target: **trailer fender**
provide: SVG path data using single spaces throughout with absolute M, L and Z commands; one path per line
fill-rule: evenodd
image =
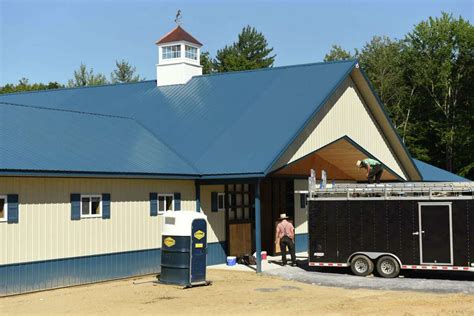
M 355 255 L 364 255 L 368 257 L 373 260 L 375 260 L 381 257 L 382 256 L 390 256 L 396 259 L 401 267 L 402 265 L 402 263 L 400 259 L 395 255 L 391 253 L 377 252 L 355 252 L 349 256 L 347 263 L 350 264 L 350 263 L 352 259 Z

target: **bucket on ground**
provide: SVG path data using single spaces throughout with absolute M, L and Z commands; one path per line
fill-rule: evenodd
M 228 256 L 227 259 L 227 264 L 228 266 L 232 266 L 236 265 L 237 259 L 235 256 Z
M 168 211 L 163 214 L 162 243 L 160 282 L 168 284 L 184 285 L 189 286 L 199 284 L 206 283 L 207 245 L 207 218 L 204 214 L 193 211 Z

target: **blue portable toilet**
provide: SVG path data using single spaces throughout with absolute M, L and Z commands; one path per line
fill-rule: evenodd
M 207 249 L 207 218 L 205 214 L 192 211 L 182 211 L 178 212 L 168 211 L 163 214 L 162 239 L 161 268 L 161 273 L 159 279 L 161 283 L 189 286 L 210 284 L 206 279 Z

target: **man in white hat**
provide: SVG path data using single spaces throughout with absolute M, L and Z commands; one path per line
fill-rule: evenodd
M 291 255 L 292 266 L 296 265 L 296 260 L 294 240 L 294 227 L 292 223 L 287 220 L 289 218 L 284 214 L 280 214 L 280 223 L 278 223 L 276 230 L 276 240 L 280 240 L 279 241 L 282 257 L 282 261 L 283 265 L 287 265 L 286 251 L 287 246 Z
M 383 172 L 383 168 L 381 163 L 378 161 L 374 159 L 367 158 L 363 160 L 358 160 L 355 165 L 359 168 L 363 168 L 367 170 L 367 176 L 368 182 L 369 184 L 374 182 L 379 183 Z

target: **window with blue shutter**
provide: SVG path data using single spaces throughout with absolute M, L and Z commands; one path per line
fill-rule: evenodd
M 105 219 L 110 219 L 110 211 L 111 199 L 111 195 L 108 193 L 103 193 L 102 196 L 102 218 Z
M 175 193 L 174 194 L 174 210 L 176 211 L 180 211 L 181 209 L 181 193 L 177 192 Z
M 156 193 L 150 193 L 150 216 L 157 216 L 158 214 L 158 194 Z
M 8 209 L 7 214 L 8 220 L 7 218 L 8 223 L 18 223 L 19 219 L 19 218 L 18 195 L 14 194 L 9 194 L 7 197 L 7 207 Z
M 80 211 L 81 203 L 80 204 L 81 195 L 76 193 L 75 193 L 70 195 L 71 203 L 71 220 L 80 220 L 81 216 L 81 209 Z

